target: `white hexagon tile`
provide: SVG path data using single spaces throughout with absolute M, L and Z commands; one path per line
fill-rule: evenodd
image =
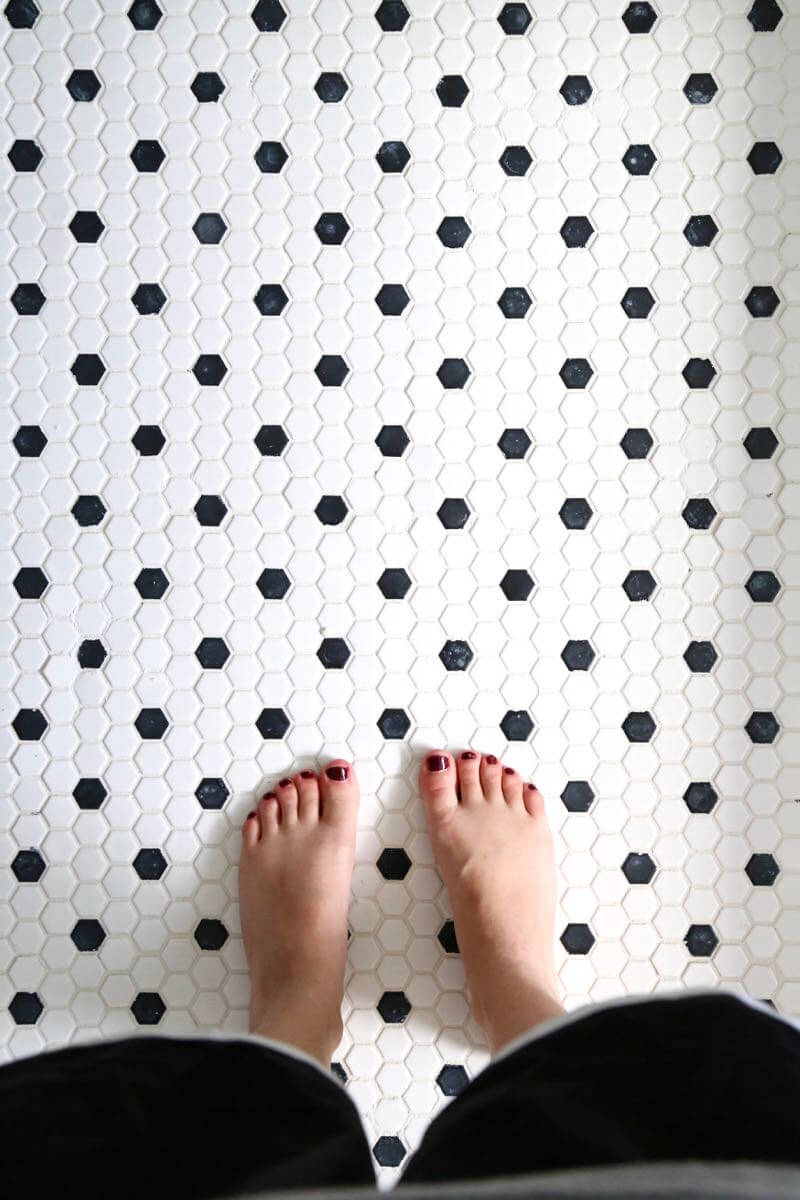
M 354 761 L 362 787 L 342 1042 L 334 1066 L 362 1112 L 382 1183 L 393 1180 L 432 1117 L 489 1059 L 468 1009 L 450 909 L 432 854 L 416 784 L 420 759 L 434 745 L 496 753 L 540 786 L 555 833 L 560 872 L 556 959 L 567 1006 L 664 988 L 729 985 L 800 1016 L 800 340 L 800 10 L 785 0 L 633 0 L 439 3 L 435 0 L 8 0 L 2 12 L 2 314 L 0 810 L 0 1036 L 6 1061 L 65 1043 L 142 1031 L 246 1030 L 249 990 L 236 895 L 242 819 L 265 784 L 338 755 Z

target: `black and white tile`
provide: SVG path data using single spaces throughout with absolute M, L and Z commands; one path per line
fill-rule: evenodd
M 489 1060 L 463 996 L 464 977 L 416 786 L 419 759 L 433 744 L 495 752 L 538 783 L 556 833 L 560 868 L 558 965 L 568 1007 L 623 994 L 725 983 L 800 1016 L 800 795 L 797 630 L 800 619 L 799 242 L 800 12 L 785 1 L 416 3 L 8 0 L 2 18 L 2 314 L 0 810 L 0 1039 L 6 1061 L 56 1045 L 140 1031 L 246 1030 L 249 990 L 236 901 L 241 822 L 262 785 L 340 754 L 355 762 L 362 790 L 343 1039 L 335 1067 L 362 1111 L 383 1180 L 392 1180 L 435 1113 Z

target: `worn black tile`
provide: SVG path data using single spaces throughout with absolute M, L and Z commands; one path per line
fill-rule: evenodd
M 320 74 L 314 86 L 315 93 L 323 103 L 337 103 L 341 101 L 349 89 L 349 86 L 340 72 L 327 71 Z
M 81 642 L 77 653 L 78 663 L 82 669 L 97 669 L 101 668 L 106 659 L 108 652 L 102 642 L 98 639 L 86 639 Z
M 258 148 L 254 156 L 256 164 L 261 172 L 267 174 L 275 174 L 280 173 L 288 159 L 288 153 L 279 141 L 263 141 Z
M 16 992 L 8 1006 L 9 1012 L 16 1025 L 35 1025 L 44 1010 L 44 1005 L 36 992 Z
M 469 379 L 471 372 L 465 360 L 458 358 L 445 358 L 437 371 L 437 376 L 443 386 L 448 389 L 463 389 Z
M 754 886 L 772 886 L 780 872 L 780 867 L 771 853 L 754 853 L 750 857 L 745 867 L 746 874 Z
M 18 139 L 13 142 L 8 152 L 8 157 L 13 169 L 19 173 L 28 173 L 36 171 L 43 158 L 43 152 L 34 140 L 26 139 Z
M 683 87 L 684 94 L 692 105 L 705 105 L 710 103 L 718 91 L 718 86 L 710 73 L 691 73 Z
M 329 637 L 323 639 L 317 650 L 317 656 L 325 669 L 342 669 L 351 656 L 351 651 L 344 639 L 336 637 Z
M 9 0 L 3 11 L 11 27 L 17 29 L 32 29 L 41 12 L 33 0 Z
M 382 0 L 375 12 L 375 18 L 382 30 L 386 32 L 398 32 L 403 30 L 410 17 L 410 13 L 402 0 Z
M 683 794 L 683 799 L 690 812 L 698 814 L 707 814 L 713 811 L 719 797 L 712 784 L 707 781 L 693 781 L 687 788 Z
M 17 852 L 11 864 L 11 869 L 18 882 L 37 883 L 46 869 L 46 863 L 39 850 L 35 849 L 25 849 Z
M 473 652 L 467 642 L 462 640 L 447 640 L 439 653 L 439 657 L 445 667 L 449 671 L 463 671 L 467 670 L 474 657 Z
M 132 295 L 132 302 L 139 315 L 151 315 L 160 313 L 167 299 L 166 295 L 157 282 L 139 284 Z
M 136 30 L 145 31 L 151 31 L 156 28 L 163 15 L 161 10 L 155 0 L 134 0 L 127 12 L 129 19 Z
M 497 19 L 504 32 L 509 35 L 520 35 L 526 32 L 533 19 L 531 13 L 526 4 L 522 3 L 505 3 L 502 8 Z
M 95 918 L 78 920 L 71 932 L 70 936 L 77 949 L 82 952 L 90 952 L 97 951 L 103 943 L 106 937 L 106 933 L 100 922 Z
M 327 354 L 320 357 L 314 369 L 321 385 L 331 387 L 340 387 L 351 370 L 341 355 Z
M 192 92 L 199 103 L 210 103 L 217 102 L 225 89 L 225 84 L 217 72 L 211 71 L 203 71 L 196 74 L 191 86 Z
M 649 854 L 631 852 L 626 857 L 621 868 L 623 873 L 630 884 L 649 884 L 656 872 L 656 866 Z
M 563 82 L 559 91 L 566 103 L 571 106 L 577 106 L 585 104 L 589 101 L 593 91 L 590 81 L 586 75 L 568 75 Z
M 712 643 L 708 641 L 692 641 L 684 653 L 683 657 L 692 672 L 697 673 L 706 673 L 710 672 L 718 659 L 718 655 Z
M 37 283 L 21 283 L 16 286 L 11 296 L 11 302 L 17 313 L 22 316 L 31 315 L 38 315 L 44 305 L 46 297 Z
M 135 871 L 141 880 L 159 880 L 167 869 L 168 863 L 160 848 L 142 848 L 136 855 L 132 864 Z
M 587 955 L 595 943 L 595 938 L 589 926 L 583 923 L 569 923 L 561 934 L 559 939 L 565 950 L 571 955 Z
M 95 811 L 100 809 L 108 794 L 107 790 L 101 780 L 97 778 L 81 778 L 73 788 L 72 794 L 80 810 Z
M 752 742 L 759 744 L 771 744 L 779 734 L 780 726 L 773 713 L 768 711 L 754 711 L 744 727 Z
M 436 93 L 443 107 L 450 107 L 461 108 L 469 92 L 469 88 L 463 76 L 454 74 L 443 76 L 436 86 Z
M 263 708 L 256 722 L 256 726 L 264 739 L 282 739 L 288 730 L 290 725 L 289 719 L 283 710 L 279 708 Z
M 105 506 L 99 496 L 83 495 L 78 497 L 71 509 L 72 514 L 80 527 L 93 527 L 101 524 L 107 513 Z
M 387 568 L 382 572 L 377 584 L 381 592 L 386 599 L 403 599 L 411 588 L 412 582 L 407 572 L 402 568 Z
M 707 389 L 717 374 L 716 369 L 711 361 L 705 358 L 693 357 L 685 365 L 681 373 L 689 387 L 695 389 Z
M 282 599 L 290 589 L 290 581 L 285 571 L 280 568 L 265 568 L 261 573 L 257 581 L 257 586 L 265 599 Z
M 458 1096 L 469 1083 L 469 1077 L 464 1065 L 452 1065 L 446 1064 L 439 1072 L 436 1078 L 436 1082 L 443 1094 L 447 1096 Z
M 228 512 L 227 506 L 219 496 L 209 495 L 202 495 L 195 504 L 194 511 L 201 526 L 215 527 L 221 524 Z
M 632 319 L 644 319 L 648 317 L 655 304 L 655 300 L 648 287 L 629 287 L 622 298 L 621 305 L 627 316 Z
M 656 587 L 656 583 L 650 571 L 646 570 L 634 570 L 629 572 L 622 585 L 629 599 L 633 602 L 650 599 Z
M 438 238 L 445 247 L 454 249 L 463 248 L 471 235 L 472 230 L 463 216 L 449 216 L 442 219 L 436 231 Z
M 386 991 L 382 995 L 377 1005 L 378 1011 L 386 1024 L 399 1024 L 404 1022 L 411 1011 L 412 1006 L 402 991 Z
M 752 600 L 758 603 L 765 603 L 774 601 L 781 587 L 780 582 L 772 571 L 766 570 L 760 570 L 752 572 L 745 586 Z
M 622 158 L 622 162 L 628 172 L 633 176 L 648 176 L 656 162 L 656 155 L 650 146 L 646 144 L 630 144 Z
M 46 729 L 48 724 L 44 715 L 39 709 L 20 709 L 11 723 L 20 741 L 37 741 L 41 739 Z
M 692 246 L 705 247 L 710 246 L 719 231 L 718 227 L 712 217 L 706 213 L 701 215 L 693 215 L 689 220 L 684 228 L 683 232 L 686 239 Z
M 588 671 L 595 658 L 595 653 L 589 642 L 585 639 L 579 640 L 571 639 L 565 645 L 561 653 L 562 660 L 570 671 Z
M 683 519 L 691 529 L 704 530 L 708 529 L 717 515 L 716 509 L 708 498 L 703 497 L 689 499 L 682 512 Z
M 152 599 L 159 600 L 164 596 L 169 586 L 169 581 L 162 568 L 143 568 L 136 577 L 135 586 L 140 595 L 144 599 Z
M 227 373 L 228 368 L 221 357 L 217 354 L 200 354 L 197 359 L 192 369 L 199 384 L 203 386 L 219 386 Z
M 135 721 L 135 726 L 141 737 L 148 740 L 161 740 L 168 727 L 169 723 L 167 718 L 160 708 L 151 707 L 141 709 Z
M 411 300 L 402 284 L 386 284 L 381 287 L 376 295 L 375 301 L 380 311 L 387 316 L 397 316 L 401 315 Z
M 411 155 L 404 143 L 400 141 L 384 141 L 376 152 L 375 157 L 377 164 L 384 173 L 389 174 L 402 173 L 410 160 Z
M 254 440 L 257 448 L 262 455 L 276 457 L 281 455 L 288 444 L 289 440 L 283 428 L 279 425 L 262 425 Z
M 166 1006 L 158 993 L 150 992 L 139 992 L 131 1006 L 131 1011 L 137 1023 L 141 1025 L 157 1025 L 166 1011 Z
M 15 448 L 20 457 L 29 458 L 35 458 L 41 455 L 48 442 L 47 438 L 39 426 L 33 425 L 24 425 L 19 427 L 12 440 Z
M 630 34 L 645 34 L 650 33 L 657 20 L 657 13 L 648 0 L 635 0 L 628 4 L 621 18 Z
M 750 457 L 755 460 L 765 460 L 771 458 L 778 446 L 778 440 L 772 429 L 768 427 L 757 427 L 750 430 L 744 440 L 743 445 Z
M 507 710 L 499 723 L 499 727 L 508 741 L 528 741 L 534 728 L 534 724 L 528 712 L 521 710 Z
M 595 798 L 595 793 L 588 781 L 584 780 L 570 780 L 563 789 L 560 797 L 565 808 L 571 812 L 588 812 Z
M 40 599 L 47 587 L 49 582 L 43 570 L 37 567 L 26 567 L 19 570 L 13 580 L 13 586 L 21 599 Z
M 559 516 L 566 528 L 581 530 L 585 529 L 593 516 L 593 511 L 587 500 L 583 498 L 569 498 L 564 501 L 559 512 Z
M 221 810 L 230 796 L 230 790 L 222 778 L 216 777 L 204 777 L 195 789 L 195 796 L 201 808 L 208 810 Z
M 526 288 L 522 287 L 507 287 L 502 292 L 497 302 L 504 316 L 509 319 L 521 319 L 525 317 L 533 302 L 531 297 Z
M 279 0 L 259 0 L 252 11 L 251 16 L 259 31 L 264 32 L 278 32 L 288 15 Z
M 384 457 L 393 457 L 398 458 L 402 456 L 410 443 L 410 439 L 404 428 L 399 425 L 384 425 L 374 440 Z
M 385 740 L 402 740 L 407 735 L 412 723 L 403 709 L 385 708 L 376 722 Z
M 165 151 L 157 140 L 149 139 L 138 140 L 130 154 L 133 164 L 140 173 L 154 173 L 159 170 L 166 158 Z
M 230 656 L 230 651 L 223 639 L 218 637 L 203 637 L 196 649 L 195 654 L 203 669 L 220 669 L 224 667 Z
M 711 926 L 706 924 L 692 924 L 684 938 L 684 942 L 690 955 L 694 957 L 710 957 L 719 943 L 719 939 Z
M 622 724 L 623 731 L 630 742 L 635 743 L 645 743 L 650 741 L 655 733 L 656 725 L 652 716 L 648 711 L 629 712 Z
M 651 435 L 647 429 L 641 428 L 629 428 L 624 435 L 620 443 L 621 448 L 628 459 L 633 460 L 646 459 L 654 443 Z
M 583 215 L 568 216 L 561 226 L 559 232 L 566 246 L 570 248 L 581 248 L 586 246 L 590 238 L 595 231 L 591 221 Z
M 584 389 L 595 372 L 588 360 L 582 357 L 566 359 L 558 373 L 566 387 L 570 389 Z
M 94 71 L 90 69 L 77 69 L 72 71 L 67 81 L 67 89 L 72 99 L 78 102 L 91 102 L 96 98 L 101 88 L 101 83 Z
M 535 583 L 528 571 L 523 569 L 508 569 L 499 584 L 507 600 L 513 602 L 526 601 L 534 589 Z
M 387 880 L 401 880 L 405 878 L 412 865 L 411 860 L 403 847 L 398 848 L 386 848 L 381 852 L 376 865 L 383 878 Z
M 533 163 L 533 159 L 526 147 L 521 145 L 508 145 L 503 151 L 499 160 L 499 164 L 506 175 L 514 177 L 524 177 Z
M 216 212 L 203 212 L 198 215 L 192 227 L 197 240 L 202 244 L 219 244 L 227 231 L 228 226 L 222 215 Z
M 382 1166 L 398 1167 L 406 1156 L 407 1151 L 400 1139 L 393 1135 L 381 1135 L 371 1149 L 377 1163 Z
M 467 523 L 471 514 L 464 498 L 450 498 L 444 500 L 437 512 L 438 519 L 446 529 L 463 529 Z
M 785 14 L 776 0 L 755 0 L 747 15 L 749 21 L 754 31 L 759 32 L 774 32 Z
M 220 920 L 204 918 L 200 921 L 194 932 L 194 938 L 200 948 L 204 950 L 219 951 L 229 938 L 228 930 Z
M 263 316 L 277 316 L 281 314 L 288 303 L 289 298 L 280 284 L 263 284 L 259 288 L 254 298 L 255 305 Z
M 317 504 L 314 511 L 320 522 L 325 525 L 339 525 L 344 521 L 348 510 L 344 500 L 341 496 L 324 495 Z
M 99 355 L 91 353 L 82 353 L 77 355 L 72 364 L 71 371 L 77 383 L 81 386 L 96 386 L 103 377 L 106 371 L 106 367 Z
M 783 156 L 777 145 L 773 141 L 756 142 L 747 156 L 747 160 L 754 174 L 758 175 L 771 174 L 775 173 L 783 160 Z

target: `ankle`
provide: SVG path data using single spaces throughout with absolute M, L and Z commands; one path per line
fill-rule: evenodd
M 321 1020 L 314 1014 L 305 1018 L 298 1011 L 288 1012 L 284 1009 L 277 1011 L 262 1008 L 258 1010 L 251 1009 L 249 1028 L 250 1033 L 298 1048 L 318 1061 L 326 1069 L 330 1068 L 333 1055 L 343 1036 L 343 1026 L 340 1013 L 335 1019 Z
M 485 1033 L 490 1052 L 493 1057 L 507 1044 L 538 1026 L 545 1021 L 564 1014 L 565 1010 L 561 1002 L 557 980 L 546 975 L 535 979 L 512 977 L 506 972 L 502 977 L 497 979 L 479 995 L 475 995 L 473 1005 L 474 1017 Z

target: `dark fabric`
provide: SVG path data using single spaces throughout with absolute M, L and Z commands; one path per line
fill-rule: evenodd
M 515 1051 L 506 1059 L 489 1065 L 434 1119 L 399 1182 L 475 1179 L 594 1165 L 692 1159 L 800 1163 L 800 1031 L 728 995 L 688 995 L 676 999 L 659 998 L 594 1012 Z
M 357 1109 L 333 1075 L 329 1081 L 314 1067 L 268 1047 L 246 1042 L 175 1039 L 143 1036 L 47 1052 L 0 1067 L 0 1178 L 4 1197 L 49 1196 L 79 1200 L 194 1200 L 280 1188 L 376 1183 L 372 1159 Z
M 482 1071 L 431 1123 L 417 1152 L 408 1160 L 398 1184 L 508 1177 L 570 1168 L 674 1160 L 800 1163 L 800 1032 L 729 996 L 688 995 L 586 1011 L 580 1019 L 529 1043 Z M 143 1036 L 52 1051 L 0 1067 L 0 1165 L 4 1196 L 55 1194 L 62 1200 L 183 1200 L 207 1200 L 266 1191 L 331 1186 L 365 1187 L 376 1183 L 373 1162 L 359 1113 L 341 1085 L 311 1066 L 264 1044 Z

